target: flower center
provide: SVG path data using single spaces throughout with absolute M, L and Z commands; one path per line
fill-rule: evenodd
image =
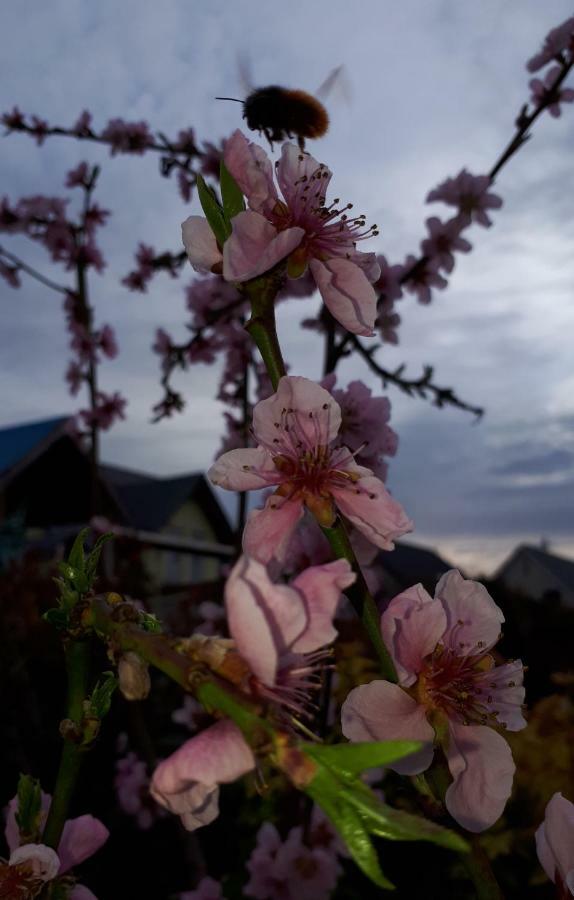
M 456 655 L 452 650 L 439 644 L 426 662 L 415 687 L 416 698 L 429 712 L 440 711 L 464 724 L 501 724 L 496 721 L 498 713 L 495 707 L 495 694 L 499 686 L 493 681 L 489 692 L 488 673 L 494 668 L 494 659 L 488 654 L 480 651 L 476 654 L 467 656 Z

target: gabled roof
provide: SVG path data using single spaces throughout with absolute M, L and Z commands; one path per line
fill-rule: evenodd
M 0 428 L 0 478 L 3 479 L 12 474 L 13 470 L 19 470 L 64 434 L 71 417 L 58 417 L 45 420 L 32 422 L 25 424 Z
M 438 555 L 434 550 L 416 545 L 402 542 L 397 542 L 392 552 L 382 552 L 378 557 L 378 561 L 385 570 L 395 577 L 398 582 L 409 586 L 420 582 L 424 585 L 436 583 L 441 576 L 454 567 Z
M 566 587 L 571 589 L 574 588 L 574 560 L 572 560 L 552 554 L 538 547 L 530 545 L 521 545 L 514 550 L 509 559 L 505 560 L 496 574 L 496 577 L 503 579 L 505 569 L 517 556 L 526 554 L 541 565 Z

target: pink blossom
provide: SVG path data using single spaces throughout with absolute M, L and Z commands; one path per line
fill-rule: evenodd
M 25 126 L 25 120 L 24 115 L 17 106 L 14 106 L 11 112 L 2 114 L 1 120 L 3 125 L 10 130 L 22 130 Z
M 232 782 L 254 769 L 255 761 L 252 752 L 236 725 L 229 720 L 221 720 L 186 742 L 173 754 L 161 763 L 153 774 L 150 791 L 155 801 L 180 817 L 185 828 L 192 831 L 213 821 L 218 815 L 219 784 Z
M 109 831 L 99 820 L 90 815 L 83 815 L 66 821 L 57 850 L 60 866 L 57 874 L 62 875 L 81 863 L 97 852 L 109 838 Z M 19 829 L 16 820 L 16 814 L 18 807 L 18 800 L 15 796 L 10 802 L 7 809 L 5 832 L 5 838 L 11 853 L 18 848 L 20 841 Z M 43 830 L 51 802 L 51 796 L 42 791 L 41 798 L 41 813 L 39 823 L 39 830 Z
M 539 860 L 547 875 L 557 886 L 560 897 L 574 896 L 574 804 L 563 797 L 561 793 L 555 793 L 546 807 L 544 821 L 536 831 L 536 847 Z
M 379 330 L 383 341 L 396 345 L 399 343 L 398 336 L 398 328 L 401 322 L 401 317 L 394 309 L 394 301 L 386 298 L 378 302 L 378 313 L 376 321 L 376 326 Z
M 227 141 L 223 138 L 218 146 L 208 141 L 202 141 L 201 170 L 202 174 L 218 179 L 220 175 L 220 166 Z
M 80 365 L 76 361 L 71 361 L 65 374 L 65 378 L 68 383 L 70 392 L 73 396 L 77 395 L 82 384 L 86 377 L 85 373 Z
M 370 389 L 362 381 L 353 381 L 344 389 L 335 389 L 336 375 L 332 373 L 323 379 L 322 384 L 331 394 L 340 406 L 342 419 L 339 435 L 341 442 L 350 449 L 358 463 L 370 469 L 382 480 L 386 480 L 387 466 L 382 457 L 396 455 L 398 444 L 398 436 L 388 424 L 390 417 L 390 402 L 387 397 L 373 397 Z
M 223 895 L 220 883 L 208 876 L 202 879 L 195 890 L 180 894 L 180 900 L 223 900 Z
M 398 299 L 402 296 L 402 277 L 405 271 L 403 265 L 390 265 L 384 255 L 380 254 L 376 257 L 380 270 L 380 274 L 373 286 L 379 297 L 383 297 L 391 301 Z
M 118 345 L 114 330 L 109 324 L 105 324 L 101 329 L 97 335 L 98 344 L 100 349 L 105 356 L 111 359 L 115 358 L 118 354 Z
M 29 843 L 16 848 L 11 853 L 8 865 L 12 867 L 19 867 L 34 879 L 43 882 L 51 881 L 56 877 L 60 868 L 60 861 L 55 851 L 51 848 L 43 844 Z
M 454 269 L 454 251 L 469 252 L 473 247 L 460 233 L 466 228 L 468 223 L 461 217 L 457 216 L 444 223 L 436 217 L 427 218 L 426 224 L 429 232 L 429 237 L 421 242 L 421 248 L 425 256 L 436 262 L 437 266 L 449 273 Z
M 85 136 L 91 133 L 91 126 L 92 116 L 90 112 L 85 109 L 80 115 L 72 129 L 76 135 Z
M 341 870 L 335 854 L 319 847 L 309 847 L 303 842 L 302 827 L 292 828 L 283 842 L 276 828 L 270 822 L 264 822 L 258 833 L 256 846 L 247 864 L 251 877 L 244 889 L 245 895 L 263 900 L 327 900 L 335 889 Z
M 550 114 L 555 118 L 560 117 L 561 113 L 560 104 L 566 102 L 574 102 L 574 89 L 554 86 L 563 70 L 560 66 L 556 66 L 547 71 L 543 81 L 537 78 L 533 79 L 529 82 L 532 93 L 531 96 L 531 101 L 536 108 L 543 106 L 547 108 Z
M 116 771 L 114 783 L 119 806 L 126 814 L 134 817 L 139 828 L 143 830 L 149 829 L 153 824 L 157 816 L 158 811 L 149 794 L 149 779 L 145 763 L 137 757 L 135 753 L 131 752 L 116 761 Z
M 381 634 L 396 664 L 399 684 L 376 680 L 351 691 L 342 707 L 342 729 L 346 737 L 353 741 L 407 739 L 424 741 L 422 750 L 392 767 L 405 774 L 421 773 L 431 765 L 435 740 L 442 744 L 453 780 L 446 793 L 446 806 L 453 817 L 468 831 L 479 832 L 491 826 L 501 815 L 511 791 L 515 766 L 508 744 L 494 727 L 519 730 L 526 726 L 521 707 L 524 697 L 522 664 L 518 660 L 496 667 L 489 652 L 498 640 L 503 615 L 483 586 L 476 582 L 466 580 L 454 569 L 440 578 L 433 600 L 419 583 L 391 600 L 381 619 Z
M 98 392 L 96 396 L 96 405 L 95 409 L 81 410 L 80 415 L 86 426 L 90 427 L 94 426 L 103 430 L 108 430 L 114 423 L 117 419 L 125 419 L 125 407 L 128 401 L 117 392 L 110 395 L 103 392 Z
M 71 349 L 78 355 L 80 361 L 85 362 L 95 361 L 96 357 L 96 341 L 95 337 L 91 335 L 86 327 L 73 319 L 68 322 L 68 328 L 72 337 L 70 344 Z
M 83 187 L 87 185 L 90 175 L 90 169 L 87 162 L 84 161 L 79 163 L 77 167 L 69 171 L 66 177 L 65 186 L 70 188 L 77 186 Z
M 277 486 L 275 493 L 267 501 L 264 508 L 252 511 L 246 525 L 243 542 L 245 552 L 264 563 L 283 559 L 292 533 L 307 507 L 323 526 L 330 526 L 335 522 L 337 509 L 374 544 L 384 549 L 392 549 L 394 539 L 411 530 L 412 524 L 397 501 L 393 500 L 382 483 L 370 470 L 355 463 L 352 453 L 345 446 L 333 446 L 341 424 L 341 409 L 330 394 L 318 385 L 303 377 L 285 376 L 280 379 L 277 393 L 255 405 L 253 416 L 253 431 L 258 444 L 257 448 L 230 451 L 219 458 L 207 473 L 212 482 L 226 489 L 243 491 Z
M 417 260 L 413 255 L 409 255 L 406 259 L 404 264 L 405 272 L 405 276 L 404 285 L 406 290 L 417 295 L 418 302 L 425 305 L 431 302 L 431 288 L 444 289 L 448 284 L 447 280 L 440 275 L 438 271 L 438 261 L 434 259 L 428 260 L 427 259 Z
M 333 625 L 333 619 L 343 590 L 356 581 L 348 561 L 340 560 L 307 569 L 288 585 L 272 583 L 265 566 L 243 555 L 233 569 L 225 585 L 225 601 L 229 630 L 237 650 L 251 670 L 250 690 L 257 695 L 274 702 L 289 715 L 308 715 L 313 692 L 321 686 L 320 671 L 325 659 L 324 647 L 335 639 L 337 633 Z
M 527 64 L 528 71 L 533 72 L 541 68 L 549 62 L 554 60 L 567 50 L 572 52 L 573 48 L 574 26 L 574 17 L 570 17 L 558 26 L 551 30 L 545 38 L 541 51 L 529 60 Z
M 490 209 L 499 209 L 502 205 L 502 199 L 497 195 L 489 191 L 491 180 L 488 175 L 473 175 L 463 168 L 456 177 L 447 179 L 427 195 L 426 202 L 440 201 L 458 208 L 458 214 L 468 226 L 473 221 L 486 227 L 490 227 L 492 223 L 486 211 Z
M 148 146 L 153 142 L 153 137 L 146 122 L 144 121 L 128 123 L 118 117 L 109 121 L 106 127 L 101 134 L 101 138 L 110 143 L 112 156 L 118 153 L 126 153 L 143 154 Z

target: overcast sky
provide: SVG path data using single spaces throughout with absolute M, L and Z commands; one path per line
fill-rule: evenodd
M 447 207 L 423 203 L 428 190 L 466 165 L 476 175 L 488 170 L 511 135 L 513 121 L 529 93 L 525 61 L 537 51 L 547 31 L 574 12 L 567 0 L 482 0 L 475 4 L 443 0 L 360 0 L 291 0 L 287 5 L 269 0 L 165 0 L 161 4 L 135 0 L 4 0 L 0 9 L 3 73 L 0 83 L 0 110 L 16 105 L 55 124 L 72 124 L 83 109 L 92 111 L 97 129 L 113 116 L 146 121 L 169 134 L 192 124 L 199 139 L 218 140 L 240 124 L 240 106 L 213 101 L 216 95 L 241 96 L 236 56 L 249 56 L 256 84 L 277 83 L 314 90 L 334 65 L 345 63 L 353 89 L 352 105 L 333 103 L 331 132 L 311 149 L 334 170 L 333 190 L 378 224 L 382 233 L 368 246 L 397 263 L 418 250 L 426 216 L 451 214 Z M 390 468 L 389 486 L 417 525 L 413 540 L 436 547 L 453 563 L 490 571 L 517 542 L 548 539 L 556 550 L 574 556 L 574 207 L 574 104 L 556 121 L 545 114 L 534 128 L 534 137 L 501 174 L 496 189 L 505 200 L 490 231 L 474 226 L 467 234 L 475 249 L 459 258 L 448 288 L 424 308 L 410 295 L 399 303 L 403 321 L 399 347 L 386 349 L 382 360 L 389 368 L 404 361 L 413 377 L 425 362 L 435 365 L 437 381 L 488 412 L 480 423 L 459 410 L 441 410 L 388 389 L 401 446 Z M 110 158 L 106 149 L 55 137 L 39 148 L 25 135 L 1 139 L 1 189 L 12 199 L 32 194 L 62 195 L 65 172 L 84 158 L 103 165 L 96 199 L 114 213 L 100 239 L 108 264 L 104 275 L 91 277 L 98 320 L 114 324 L 122 349 L 118 359 L 101 367 L 102 388 L 122 391 L 129 399 L 129 418 L 103 439 L 105 460 L 162 475 L 207 467 L 219 443 L 221 407 L 212 400 L 218 379 L 215 368 L 198 367 L 178 383 L 189 401 L 185 415 L 152 427 L 149 409 L 159 398 L 157 358 L 149 351 L 157 325 L 183 336 L 183 284 L 159 275 L 145 295 L 129 293 L 118 282 L 132 267 L 132 253 L 140 239 L 161 249 L 179 249 L 179 223 L 196 208 L 183 205 L 173 183 L 160 178 L 156 156 Z M 62 379 L 69 355 L 59 299 L 28 280 L 18 292 L 0 283 L 0 425 L 76 411 Z M 281 337 L 292 372 L 318 378 L 316 337 L 296 324 L 318 306 L 317 298 L 283 305 L 280 319 Z M 2 234 L 2 244 L 62 280 L 42 250 Z M 380 391 L 356 360 L 341 369 L 340 383 L 359 376 Z

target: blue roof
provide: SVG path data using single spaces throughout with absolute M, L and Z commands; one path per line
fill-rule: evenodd
M 37 446 L 45 441 L 53 432 L 58 430 L 69 420 L 70 416 L 64 416 L 0 429 L 0 475 L 4 474 L 14 466 L 25 459 Z

